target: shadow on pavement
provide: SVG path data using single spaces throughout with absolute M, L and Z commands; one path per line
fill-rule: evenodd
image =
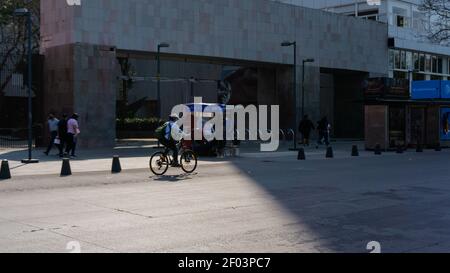
M 403 252 L 423 250 L 428 246 L 435 251 L 448 252 L 450 248 L 450 193 L 448 152 L 437 153 L 429 151 L 421 155 L 413 152 L 400 155 L 369 156 L 356 158 L 350 158 L 351 144 L 344 144 L 343 149 L 348 157 L 344 158 L 325 160 L 325 151 L 320 150 L 322 160 L 297 161 L 296 156 L 280 158 L 241 158 L 230 161 L 240 173 L 270 196 L 270 201 L 274 201 L 293 218 L 293 222 L 284 224 L 292 227 L 293 232 L 283 235 L 286 243 L 298 247 L 298 251 L 304 250 L 305 245 L 318 252 L 349 252 L 368 253 L 366 247 L 369 242 L 376 241 L 381 242 L 382 252 Z M 79 150 L 80 160 L 88 159 L 111 158 L 114 154 L 123 157 L 150 157 L 157 149 L 130 146 L 126 148 L 86 150 Z M 154 181 L 166 183 L 174 183 L 192 180 L 196 175 L 178 174 L 150 178 Z M 19 160 L 26 155 L 26 150 L 5 152 L 0 152 L 0 156 L 10 160 Z M 43 161 L 47 160 L 60 161 L 55 157 L 45 157 L 39 149 L 36 155 Z M 202 160 L 218 161 L 216 158 L 202 158 Z
M 371 156 L 355 158 L 348 157 L 344 159 L 297 161 L 296 159 L 274 158 L 270 160 L 250 159 L 232 161 L 236 168 L 267 193 L 289 214 L 298 222 L 290 224 L 299 230 L 288 235 L 290 244 L 299 245 L 299 252 L 303 249 L 300 245 L 305 245 L 319 252 L 345 252 L 368 253 L 367 244 L 373 241 L 381 242 L 382 252 L 412 252 L 425 250 L 432 246 L 433 251 L 448 252 L 450 248 L 450 213 L 450 185 L 448 185 L 448 164 L 445 159 L 448 154 L 431 152 L 423 154 L 410 153 L 401 155 Z M 427 162 L 427 167 L 423 168 L 423 162 Z

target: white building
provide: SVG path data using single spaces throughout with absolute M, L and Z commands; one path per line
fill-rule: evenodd
M 450 79 L 450 47 L 436 44 L 429 41 L 426 37 L 426 29 L 428 22 L 427 16 L 419 9 L 421 0 L 348 0 L 272 0 L 289 4 L 300 5 L 355 17 L 383 22 L 388 24 L 388 29 L 390 40 L 389 44 L 390 48 L 389 53 L 389 76 L 396 78 L 409 78 L 409 73 L 413 73 L 413 80 L 442 80 Z

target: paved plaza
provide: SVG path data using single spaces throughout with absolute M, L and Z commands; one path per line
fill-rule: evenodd
M 173 169 L 165 176 L 155 178 L 148 169 L 148 155 L 155 150 L 148 147 L 131 147 L 106 151 L 80 151 L 80 158 L 71 162 L 74 176 L 59 178 L 60 162 L 57 158 L 47 158 L 38 165 L 22 166 L 13 160 L 25 155 L 24 151 L 2 151 L 0 157 L 10 157 L 13 179 L 0 182 L 0 252 L 67 252 L 68 243 L 78 242 L 81 252 L 347 252 L 368 253 L 367 244 L 373 241 L 380 242 L 382 252 L 448 252 L 450 248 L 450 183 L 448 165 L 450 150 L 439 152 L 427 150 L 421 155 L 411 150 L 403 154 L 391 152 L 376 157 L 372 152 L 361 151 L 361 156 L 355 159 L 350 156 L 352 142 L 335 143 L 335 159 L 325 159 L 325 149 L 307 148 L 307 161 L 297 161 L 295 152 L 289 152 L 285 146 L 277 153 L 262 154 L 243 148 L 240 157 L 220 159 L 202 158 L 197 173 L 190 175 L 182 174 L 181 169 Z M 124 171 L 116 175 L 110 174 L 111 154 L 120 154 Z

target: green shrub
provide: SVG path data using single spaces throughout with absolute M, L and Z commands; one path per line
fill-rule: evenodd
M 116 122 L 117 130 L 122 131 L 154 131 L 165 122 L 165 121 L 155 117 L 151 117 L 153 118 L 133 118 L 117 119 Z

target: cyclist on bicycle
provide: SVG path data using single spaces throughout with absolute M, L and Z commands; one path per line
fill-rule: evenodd
M 162 126 L 155 131 L 159 142 L 164 146 L 171 150 L 173 153 L 173 159 L 172 167 L 180 167 L 178 160 L 178 154 L 177 141 L 173 137 L 172 132 L 175 132 L 176 134 L 185 135 L 176 123 L 179 119 L 179 116 L 176 114 L 171 114 L 168 121 Z

